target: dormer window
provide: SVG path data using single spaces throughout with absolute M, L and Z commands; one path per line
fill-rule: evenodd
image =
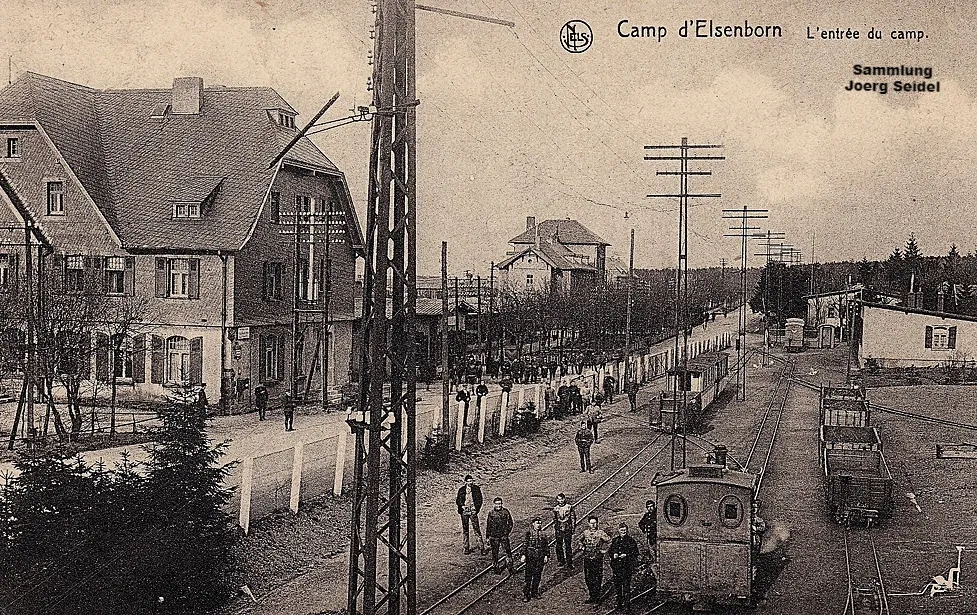
M 282 126 L 289 128 L 295 128 L 294 118 L 295 117 L 282 111 L 278 111 L 278 123 Z
M 200 203 L 194 202 L 177 202 L 173 204 L 173 218 L 184 219 L 199 219 L 201 216 L 201 208 Z
M 21 158 L 20 149 L 19 138 L 15 137 L 8 137 L 6 140 L 6 158 Z

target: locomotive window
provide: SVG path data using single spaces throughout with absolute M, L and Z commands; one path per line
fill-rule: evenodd
M 665 503 L 665 509 L 664 514 L 666 521 L 673 525 L 682 525 L 687 517 L 687 504 L 684 498 L 679 495 L 674 494 L 667 497 Z
M 723 525 L 729 528 L 734 528 L 739 526 L 743 519 L 743 511 L 742 504 L 736 496 L 727 496 L 721 500 L 719 508 L 720 519 Z

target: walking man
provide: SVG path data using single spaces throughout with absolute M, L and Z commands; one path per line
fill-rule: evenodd
M 510 536 L 513 526 L 513 521 L 510 513 L 503 505 L 502 497 L 496 497 L 493 502 L 495 507 L 488 513 L 486 521 L 486 532 L 492 552 L 494 566 L 496 573 L 501 573 L 503 569 L 503 563 L 507 565 L 510 573 L 514 573 L 514 567 L 510 540 Z M 499 562 L 499 547 L 504 548 L 507 560 L 504 562 Z
M 617 596 L 617 608 L 624 608 L 630 606 L 631 580 L 638 561 L 639 553 L 637 542 L 629 535 L 626 523 L 620 523 L 618 531 L 618 535 L 614 537 L 608 550 Z
M 525 565 L 524 602 L 528 602 L 531 598 L 540 598 L 539 590 L 543 569 L 549 557 L 549 541 L 542 529 L 542 519 L 537 516 L 532 521 L 532 528 L 526 532 L 524 543 L 525 552 L 521 559 Z
M 651 561 L 655 561 L 655 545 L 657 533 L 657 521 L 655 500 L 649 499 L 646 503 L 646 511 L 639 522 L 638 526 L 640 531 L 646 535 L 651 553 Z
M 285 428 L 286 432 L 294 431 L 293 427 L 295 406 L 294 402 L 290 394 L 287 392 L 283 394 L 283 408 Z
M 573 559 L 572 540 L 576 523 L 575 508 L 568 502 L 564 493 L 559 493 L 556 498 L 556 503 L 553 508 L 556 549 L 557 558 L 560 566 L 565 566 L 568 571 L 573 570 Z
M 459 488 L 456 499 L 457 508 L 461 519 L 463 534 L 464 551 L 466 555 L 471 553 L 470 540 L 470 529 L 473 530 L 478 541 L 479 549 L 482 556 L 487 552 L 479 525 L 478 515 L 483 502 L 481 488 L 474 482 L 474 478 L 470 474 L 464 477 L 465 484 Z
M 578 449 L 580 464 L 580 472 L 588 472 L 593 473 L 590 450 L 594 440 L 593 434 L 586 421 L 582 421 L 579 429 L 575 436 L 575 442 Z
M 254 392 L 254 399 L 259 418 L 259 421 L 264 421 L 266 413 L 268 397 L 268 393 L 267 389 L 264 385 L 259 383 Z
M 627 394 L 630 406 L 630 410 L 632 413 L 636 412 L 636 398 L 639 387 L 640 386 L 636 379 L 632 378 L 628 383 L 627 388 Z
M 584 602 L 588 604 L 599 604 L 601 597 L 603 577 L 603 556 L 609 550 L 610 538 L 598 525 L 598 518 L 592 514 L 588 519 L 588 528 L 584 530 L 581 540 L 583 551 L 583 562 L 585 579 L 590 597 Z
M 598 443 L 599 439 L 598 436 L 598 426 L 603 419 L 600 405 L 597 404 L 587 412 L 587 426 L 592 430 L 594 443 Z

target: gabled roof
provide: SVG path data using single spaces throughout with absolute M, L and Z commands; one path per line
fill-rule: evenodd
M 171 89 L 98 90 L 27 72 L 12 85 L 0 91 L 0 124 L 18 120 L 34 121 L 42 127 L 127 249 L 237 250 L 244 247 L 277 170 L 267 166 L 296 134 L 296 129 L 282 126 L 269 118 L 267 109 L 295 110 L 273 89 L 265 87 L 204 87 L 199 115 L 178 115 L 165 112 L 173 94 Z M 281 163 L 331 175 L 341 184 L 340 199 L 348 201 L 348 190 L 340 170 L 307 138 L 300 139 Z M 172 202 L 212 197 L 201 220 L 173 220 Z M 343 203 L 350 215 L 350 225 L 359 233 L 352 203 Z M 362 244 L 362 238 L 353 237 L 354 244 Z
M 575 220 L 569 219 L 561 220 L 545 220 L 508 241 L 514 244 L 534 244 L 536 240 L 537 230 L 539 235 L 544 241 L 552 239 L 563 244 L 604 245 L 611 245 Z
M 532 245 L 510 256 L 495 266 L 500 269 L 506 269 L 513 263 L 530 253 L 536 255 L 553 269 L 568 270 L 597 271 L 595 266 L 576 260 L 576 255 L 570 250 L 561 244 L 550 241 L 543 241 L 538 245 Z

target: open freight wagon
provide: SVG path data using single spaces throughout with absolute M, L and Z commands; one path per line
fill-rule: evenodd
M 883 518 L 891 517 L 893 508 L 893 480 L 882 450 L 838 448 L 826 448 L 823 454 L 823 465 L 827 504 L 830 513 L 837 522 L 846 524 L 859 523 L 870 525 Z

